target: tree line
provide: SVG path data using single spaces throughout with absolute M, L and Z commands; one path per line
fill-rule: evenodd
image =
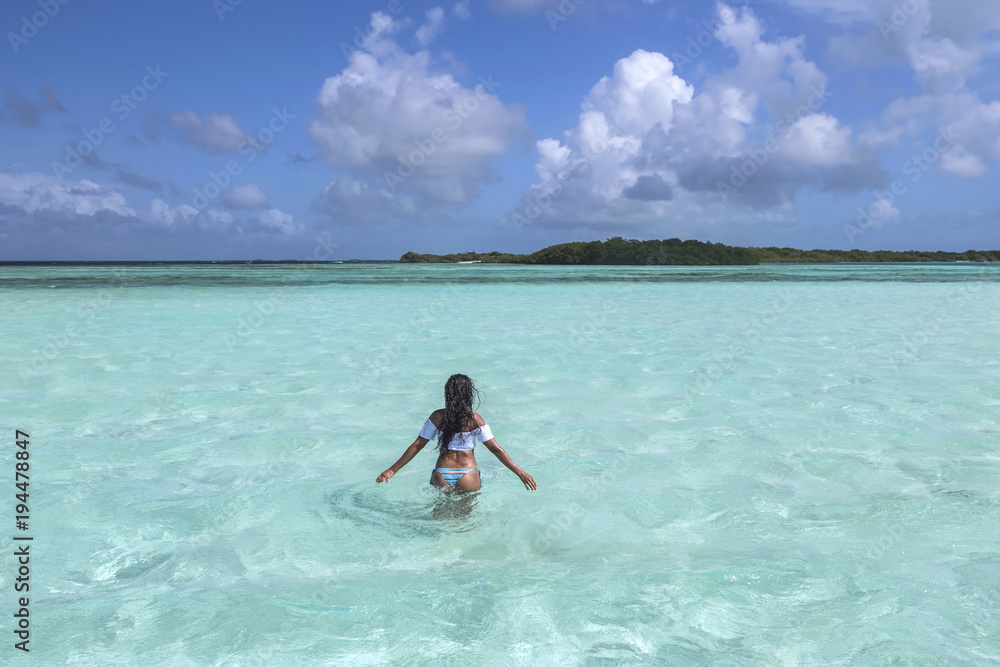
M 762 248 L 729 246 L 724 244 L 692 240 L 682 241 L 678 238 L 644 241 L 613 236 L 605 241 L 563 243 L 547 247 L 530 254 L 513 254 L 494 251 L 487 253 L 468 252 L 440 255 L 405 252 L 398 261 L 405 263 L 450 263 L 465 262 L 567 265 L 753 265 L 764 263 L 906 262 L 1000 262 L 1000 251 L 979 251 L 971 250 L 961 253 L 930 251 L 803 250 L 791 248 L 766 247 Z

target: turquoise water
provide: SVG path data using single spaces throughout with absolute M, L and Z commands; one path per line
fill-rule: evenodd
M 15 428 L 31 433 L 31 661 L 55 665 L 408 665 L 460 660 L 486 665 L 738 665 L 995 664 L 1000 662 L 1000 545 L 997 538 L 1000 460 L 1000 267 L 976 265 L 862 265 L 731 267 L 570 267 L 354 265 L 138 267 L 0 267 L 3 467 L 12 472 Z M 501 445 L 539 484 L 532 494 L 485 449 L 478 454 L 485 489 L 461 499 L 445 497 L 427 485 L 435 455 L 428 448 L 384 486 L 373 479 L 397 459 L 441 400 L 444 380 L 455 371 L 471 375 L 483 395 L 479 409 Z M 0 558 L 1 656 L 12 656 L 14 558 Z

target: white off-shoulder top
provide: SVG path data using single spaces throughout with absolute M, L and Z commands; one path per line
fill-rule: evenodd
M 472 431 L 456 433 L 448 445 L 448 449 L 455 450 L 473 450 L 478 442 L 484 442 L 493 439 L 493 436 L 488 425 L 485 424 Z M 436 427 L 430 419 L 427 419 L 424 424 L 419 434 L 419 436 L 428 440 L 436 440 L 441 431 Z

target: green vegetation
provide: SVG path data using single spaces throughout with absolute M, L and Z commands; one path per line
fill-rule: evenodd
M 484 263 L 524 263 L 527 255 L 500 253 L 495 251 L 488 253 L 480 253 L 472 252 L 443 255 L 421 254 L 410 252 L 404 253 L 399 261 L 413 263 L 454 263 L 462 261 L 480 261 Z
M 529 255 L 529 263 L 544 264 L 621 265 L 739 265 L 756 264 L 760 261 L 751 249 L 688 240 L 684 241 L 677 239 L 642 241 L 614 237 L 604 241 L 566 243 L 548 247 Z
M 916 262 L 952 262 L 956 261 L 989 262 L 1000 261 L 1000 251 L 967 251 L 963 253 L 916 251 L 811 250 L 807 251 L 791 248 L 746 248 L 692 240 L 684 241 L 677 239 L 639 241 L 614 237 L 603 241 L 565 243 L 547 247 L 528 255 L 495 252 L 485 253 L 470 252 L 444 255 L 420 254 L 407 251 L 399 260 L 405 263 L 445 263 L 468 262 L 561 265 L 754 265 L 762 263 Z
M 981 262 L 991 262 L 1000 261 L 1000 251 L 979 251 L 971 250 L 961 253 L 937 251 L 913 251 L 811 250 L 807 251 L 798 249 L 769 247 L 755 249 L 759 255 L 761 263 L 780 263 L 784 262 L 797 263 L 824 262 L 832 263 L 841 262 L 953 262 L 958 261 Z

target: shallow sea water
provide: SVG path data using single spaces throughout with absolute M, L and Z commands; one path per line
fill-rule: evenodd
M 5 470 L 13 471 L 14 429 L 31 433 L 31 660 L 52 665 L 409 665 L 461 660 L 484 665 L 919 665 L 1000 663 L 1000 422 L 1000 266 L 966 264 L 721 267 L 581 267 L 357 265 L 260 265 L 0 267 L 0 362 L 6 371 L 0 407 Z M 479 493 L 450 498 L 427 485 L 435 454 L 428 447 L 387 485 L 373 483 L 413 440 L 428 413 L 442 406 L 442 383 L 456 371 L 471 375 L 482 393 L 479 408 L 500 444 L 539 484 L 532 494 L 483 447 L 477 454 L 485 485 Z M 9 554 L 0 565 L 0 610 L 11 620 L 15 564 Z

